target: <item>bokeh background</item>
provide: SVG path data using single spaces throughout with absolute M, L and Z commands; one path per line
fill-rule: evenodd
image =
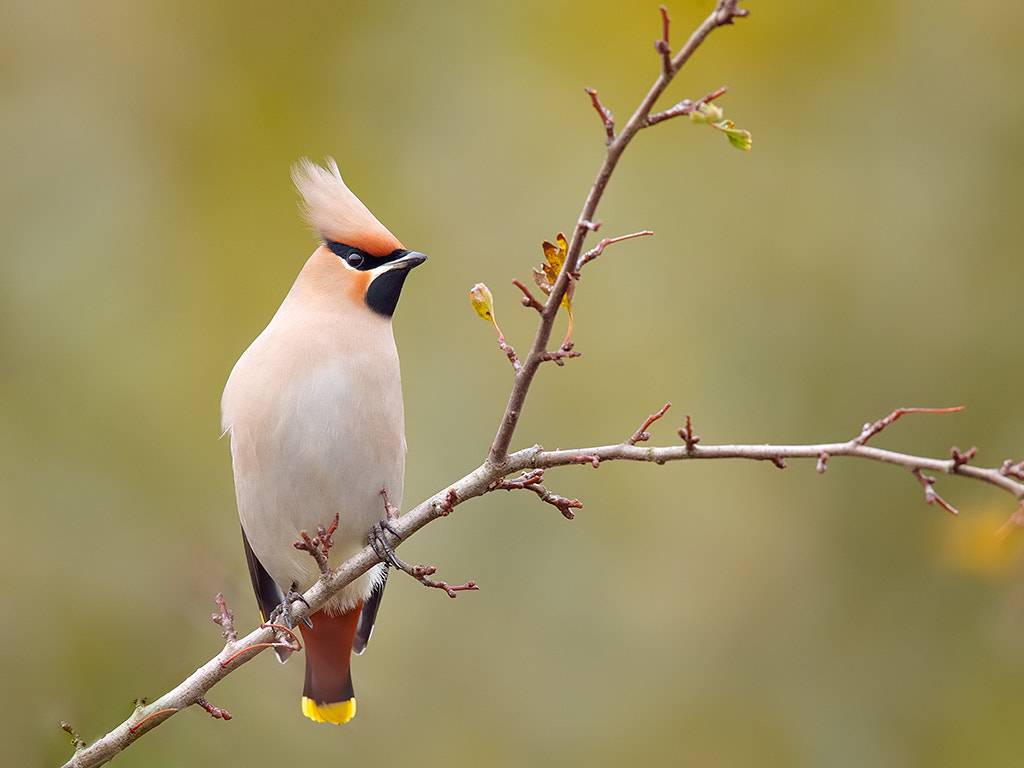
M 6 624 L 0 642 L 0 735 L 7 765 L 58 765 L 72 753 L 61 719 L 92 740 L 129 715 L 135 697 L 157 697 L 219 650 L 222 638 L 208 616 L 222 590 L 243 627 L 257 621 L 241 551 L 226 442 L 219 439 L 219 394 L 234 360 L 270 318 L 314 243 L 298 216 L 287 168 L 299 156 L 336 156 L 350 185 L 406 244 L 432 256 L 408 283 L 395 323 L 403 364 L 408 424 L 407 507 L 461 476 L 483 460 L 508 393 L 511 369 L 467 301 L 474 282 L 490 284 L 507 338 L 525 350 L 535 321 L 510 282 L 541 262 L 540 241 L 572 228 L 602 155 L 604 135 L 582 88 L 593 87 L 622 122 L 657 74 L 658 3 L 555 0 L 540 2 L 34 2 L 6 2 L 0 32 L 0 605 Z M 906 471 L 834 458 L 823 477 L 806 461 L 780 472 L 769 464 L 602 465 L 549 472 L 549 487 L 586 505 L 571 524 L 530 495 L 502 493 L 467 504 L 402 546 L 405 559 L 436 564 L 447 581 L 477 580 L 483 590 L 452 600 L 395 576 L 370 650 L 354 664 L 360 715 L 344 729 L 313 725 L 299 715 L 302 660 L 280 667 L 268 653 L 214 689 L 210 699 L 235 715 L 228 724 L 189 710 L 117 757 L 118 766 L 365 764 L 472 766 L 670 764 L 704 766 L 1018 766 L 1024 754 L 1024 563 L 1020 533 L 1000 545 L 993 534 L 1015 509 L 1010 496 L 951 477 L 938 490 L 963 511 L 959 519 L 929 506 Z M 1018 2 L 748 3 L 752 17 L 714 35 L 674 85 L 662 107 L 726 84 L 725 115 L 754 133 L 754 150 L 740 153 L 712 130 L 675 120 L 641 135 L 619 167 L 600 213 L 607 236 L 651 227 L 657 235 L 612 247 L 586 271 L 575 301 L 577 360 L 541 371 L 514 447 L 617 443 L 668 399 L 676 404 L 653 435 L 668 444 L 688 412 L 706 443 L 842 441 L 899 405 L 967 406 L 961 415 L 906 417 L 875 444 L 937 456 L 978 444 L 980 464 L 1024 459 L 1021 354 L 1024 7 Z M 674 0 L 672 38 L 678 45 L 710 8 L 710 0 Z

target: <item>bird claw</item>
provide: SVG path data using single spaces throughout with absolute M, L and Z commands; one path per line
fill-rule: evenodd
M 380 521 L 373 526 L 368 536 L 369 544 L 378 558 L 385 564 L 404 570 L 407 565 L 398 559 L 384 532 L 388 531 L 401 541 L 402 537 L 391 524 L 390 520 L 385 519 Z
M 281 603 L 272 611 L 265 624 L 282 624 L 290 630 L 293 630 L 290 606 L 296 602 L 301 602 L 310 608 L 309 604 L 301 593 L 297 592 L 294 583 L 284 596 Z M 307 627 L 312 628 L 312 623 L 307 617 L 302 620 Z

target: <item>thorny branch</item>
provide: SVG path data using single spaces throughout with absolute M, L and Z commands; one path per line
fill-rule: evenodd
M 641 129 L 690 112 L 725 93 L 723 87 L 692 103 L 687 99 L 658 114 L 650 111 L 673 78 L 712 31 L 748 14 L 733 0 L 718 0 L 714 10 L 673 56 L 669 40 L 670 16 L 662 5 L 662 36 L 654 45 L 661 59 L 661 73 L 629 119 L 616 134 L 614 118 L 591 88 L 587 91 L 602 121 L 607 143 L 605 156 L 579 216 L 559 278 L 543 304 L 520 282 L 515 283 L 524 292 L 523 304 L 538 311 L 540 318 L 533 344 L 521 364 L 513 352 L 507 352 L 516 372 L 509 400 L 486 461 L 457 482 L 448 485 L 400 517 L 388 520 L 387 528 L 401 543 L 433 520 L 448 516 L 456 506 L 495 490 L 529 490 L 570 518 L 582 504 L 549 491 L 541 482 L 545 469 L 576 465 L 598 468 L 607 461 L 641 461 L 663 464 L 674 461 L 733 458 L 768 461 L 783 469 L 787 460 L 811 459 L 819 473 L 824 473 L 832 456 L 849 456 L 906 468 L 924 487 L 926 501 L 956 512 L 935 490 L 937 478 L 923 474 L 955 475 L 988 483 L 1012 494 L 1019 508 L 999 533 L 1003 534 L 1024 523 L 1024 461 L 1005 460 L 998 469 L 972 465 L 977 449 L 962 452 L 954 447 L 948 460 L 916 456 L 869 446 L 867 442 L 907 412 L 945 413 L 959 409 L 897 409 L 884 419 L 865 425 L 861 432 L 847 441 L 807 445 L 704 445 L 695 433 L 689 414 L 677 432 L 682 444 L 657 446 L 637 445 L 650 439 L 649 428 L 666 414 L 669 404 L 647 418 L 631 437 L 615 445 L 548 451 L 536 446 L 508 453 L 531 383 L 541 363 L 579 354 L 564 347 L 553 353 L 547 349 L 562 297 L 585 263 L 597 257 L 608 244 L 649 232 L 602 240 L 593 250 L 582 253 L 587 234 L 599 227 L 595 214 L 609 180 L 625 148 Z M 298 640 L 287 626 L 263 625 L 239 639 L 232 612 L 219 594 L 213 620 L 220 625 L 225 641 L 223 649 L 174 688 L 151 703 L 138 702 L 128 719 L 89 746 L 68 723 L 61 726 L 71 735 L 75 752 L 64 768 L 102 765 L 177 712 L 196 704 L 215 718 L 229 719 L 228 712 L 207 702 L 206 694 L 220 680 L 270 646 L 299 650 Z M 369 544 L 333 571 L 324 564 L 322 578 L 298 600 L 284 608 L 292 627 L 319 609 L 337 592 L 383 559 Z M 453 596 L 461 589 L 476 589 L 474 582 L 455 587 L 428 578 L 434 571 L 430 566 L 407 566 L 412 576 Z M 329 528 L 299 545 L 315 557 L 331 545 Z

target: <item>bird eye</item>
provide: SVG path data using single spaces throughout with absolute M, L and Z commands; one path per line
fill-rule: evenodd
M 354 251 L 346 255 L 345 258 L 346 263 L 351 267 L 355 269 L 359 269 L 363 265 L 364 261 L 363 255 Z

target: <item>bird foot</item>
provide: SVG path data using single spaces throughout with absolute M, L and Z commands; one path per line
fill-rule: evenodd
M 268 625 L 283 624 L 289 630 L 293 629 L 291 617 L 291 605 L 296 602 L 301 602 L 309 608 L 309 604 L 301 593 L 297 592 L 294 583 L 284 596 L 281 603 L 272 611 L 265 623 Z M 306 626 L 312 628 L 312 623 L 307 617 L 302 621 Z

